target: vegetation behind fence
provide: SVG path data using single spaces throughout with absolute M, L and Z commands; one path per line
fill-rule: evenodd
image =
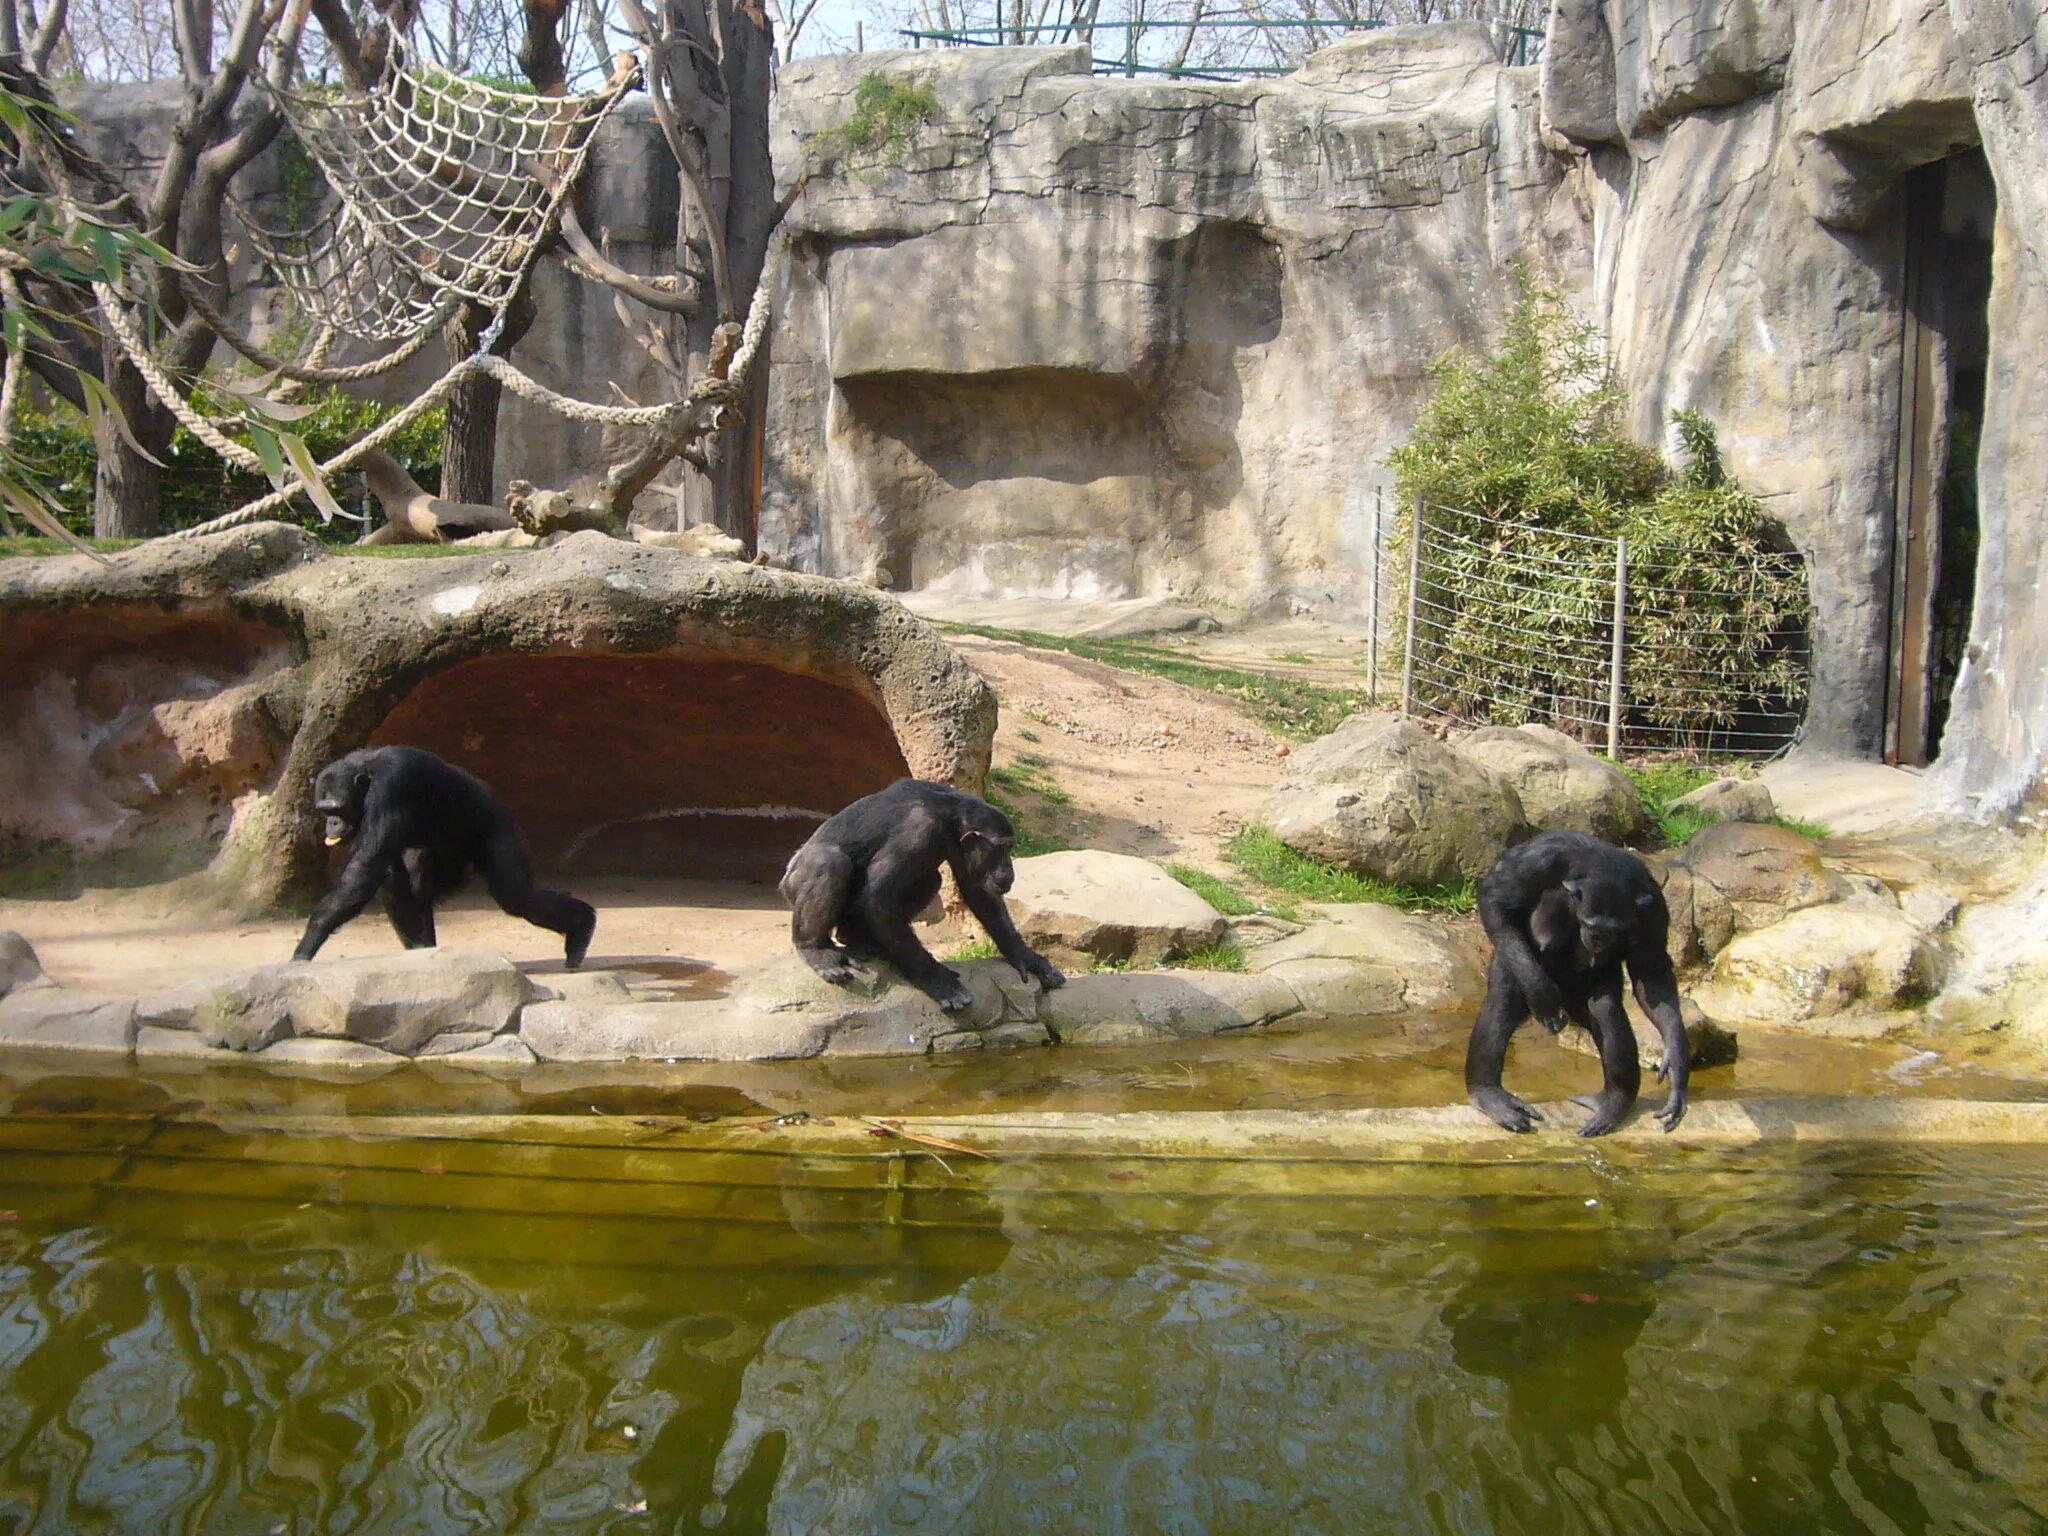
M 1472 723 L 1544 722 L 1608 750 L 1767 755 L 1790 743 L 1803 717 L 1808 680 L 1809 587 L 1804 559 L 1786 549 L 1760 503 L 1726 478 L 1711 424 L 1693 412 L 1676 416 L 1685 462 L 1676 469 L 1624 431 L 1626 399 L 1595 330 L 1570 316 L 1556 295 L 1524 282 L 1525 296 L 1511 314 L 1500 346 L 1490 355 L 1453 354 L 1435 365 L 1439 389 L 1392 464 L 1410 511 L 1392 544 L 1394 622 L 1407 706 Z

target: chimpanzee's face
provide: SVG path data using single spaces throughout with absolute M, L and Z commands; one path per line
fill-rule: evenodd
M 355 771 L 354 765 L 344 762 L 328 765 L 315 779 L 314 809 L 323 819 L 323 842 L 330 847 L 349 841 L 355 836 L 362 820 L 370 775 Z
M 1006 894 L 1014 882 L 1014 867 L 1011 856 L 1014 837 L 1005 831 L 969 829 L 962 836 L 960 863 L 964 879 L 996 895 Z
M 1639 914 L 1626 889 L 1595 879 L 1565 880 L 1564 887 L 1578 925 L 1580 945 L 1592 961 L 1600 961 L 1625 948 L 1632 939 Z

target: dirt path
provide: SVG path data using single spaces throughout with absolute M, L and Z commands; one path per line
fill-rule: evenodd
M 996 792 L 1020 810 L 1027 830 L 1056 834 L 1070 844 L 1192 865 L 1227 875 L 1221 846 L 1255 815 L 1270 788 L 1284 773 L 1289 748 L 1283 740 L 1212 694 L 1065 654 L 971 636 L 952 636 L 952 643 L 993 685 L 1002 704 L 995 746 Z

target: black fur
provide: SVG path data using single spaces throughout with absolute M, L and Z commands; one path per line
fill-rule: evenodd
M 408 747 L 385 747 L 352 752 L 323 769 L 315 779 L 315 810 L 321 814 L 327 843 L 352 842 L 352 853 L 332 891 L 316 906 L 293 959 L 310 961 L 333 931 L 360 913 L 381 890 L 389 919 L 406 948 L 431 947 L 436 943 L 433 909 L 436 900 L 459 886 L 472 866 L 482 871 L 492 895 L 503 911 L 565 936 L 565 959 L 570 970 L 582 964 L 595 928 L 596 914 L 587 902 L 534 885 L 529 859 L 510 815 L 482 781 L 425 751 Z
M 964 900 L 1019 975 L 1054 988 L 1064 983 L 1064 974 L 1022 941 L 1002 900 L 1015 878 L 1011 855 L 1016 833 L 1005 815 L 977 797 L 940 784 L 906 778 L 845 808 L 822 824 L 789 863 L 779 889 L 793 910 L 792 937 L 795 948 L 822 978 L 837 983 L 852 979 L 851 963 L 885 958 L 950 1014 L 970 1006 L 973 997 L 957 973 L 934 958 L 912 933 L 911 922 L 939 893 L 941 864 L 950 865 Z
M 1657 1026 L 1666 1044 L 1659 1076 L 1670 1080 L 1669 1097 L 1657 1117 L 1668 1133 L 1685 1114 L 1690 1067 L 1675 976 L 1667 951 L 1668 907 L 1649 871 L 1634 855 L 1580 832 L 1546 832 L 1504 853 L 1478 885 L 1478 911 L 1494 947 L 1486 996 L 1469 1041 L 1465 1081 L 1472 1104 L 1508 1130 L 1531 1131 L 1540 1114 L 1501 1085 L 1508 1039 L 1531 1014 L 1554 1034 L 1572 1021 L 1590 1030 L 1599 1046 L 1604 1082 L 1599 1095 L 1574 1099 L 1593 1113 L 1579 1134 L 1593 1137 L 1616 1129 L 1634 1103 L 1640 1087 L 1640 1061 L 1621 993 L 1625 966 L 1640 1004 Z

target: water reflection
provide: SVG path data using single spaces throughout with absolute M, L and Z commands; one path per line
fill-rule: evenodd
M 1785 1155 L 1595 1151 L 1576 1161 L 1500 1165 L 1021 1161 L 944 1171 L 926 1160 L 228 1136 L 199 1127 L 111 1117 L 67 1122 L 0 1121 L 0 1175 L 15 1219 L 0 1225 L 0 1532 L 882 1531 L 2000 1532 L 2048 1531 L 2048 1341 L 2040 1253 L 2048 1228 L 2048 1158 L 1891 1152 Z

